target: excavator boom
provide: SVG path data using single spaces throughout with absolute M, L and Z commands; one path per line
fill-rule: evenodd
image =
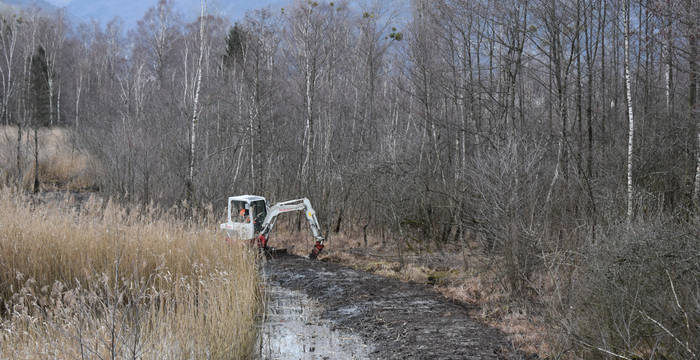
M 221 229 L 225 230 L 230 236 L 253 239 L 257 236 L 260 247 L 267 248 L 268 235 L 273 229 L 279 214 L 295 211 L 303 211 L 311 230 L 312 234 L 316 241 L 313 249 L 309 257 L 314 260 L 323 248 L 325 239 L 321 234 L 321 229 L 315 212 L 310 202 L 307 198 L 285 201 L 269 206 L 264 198 L 256 196 L 246 195 L 229 198 L 228 209 L 228 222 L 221 225 Z
M 316 243 L 309 257 L 315 259 L 323 248 L 324 238 L 321 234 L 320 227 L 316 214 L 310 202 L 307 198 L 302 198 L 278 203 L 270 207 L 266 217 L 262 225 L 262 231 L 260 232 L 261 240 L 266 242 L 269 232 L 273 229 L 278 216 L 283 213 L 295 211 L 303 211 L 308 222 L 313 236 L 316 240 Z

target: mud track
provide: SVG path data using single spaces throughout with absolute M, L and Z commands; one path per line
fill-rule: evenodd
M 357 335 L 371 347 L 370 359 L 526 359 L 527 357 L 512 351 L 512 346 L 498 330 L 487 327 L 469 318 L 466 305 L 452 302 L 425 285 L 401 282 L 334 264 L 288 255 L 280 255 L 267 261 L 264 268 L 269 280 L 286 289 L 303 292 L 323 307 L 319 312 L 321 317 L 332 322 L 334 329 Z

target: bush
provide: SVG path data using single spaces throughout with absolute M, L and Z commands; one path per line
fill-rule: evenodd
M 502 275 L 509 288 L 514 291 L 521 291 L 534 271 L 540 267 L 545 211 L 547 207 L 547 182 L 540 180 L 547 176 L 547 164 L 544 157 L 544 148 L 542 144 L 511 139 L 496 147 L 497 150 L 480 153 L 474 157 L 467 173 L 467 198 L 464 212 L 469 218 L 464 220 L 469 228 L 477 233 L 489 253 L 503 255 Z
M 563 322 L 568 333 L 568 337 L 584 358 L 606 358 L 612 353 L 632 358 L 687 359 L 698 353 L 700 342 L 700 245 L 700 227 L 696 224 L 656 221 L 638 221 L 628 232 L 623 225 L 612 231 L 598 243 L 590 245 L 583 255 L 583 260 L 573 280 L 576 287 L 572 289 L 569 308 Z

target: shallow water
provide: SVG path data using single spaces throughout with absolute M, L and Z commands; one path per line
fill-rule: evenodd
M 301 292 L 289 290 L 271 282 L 268 286 L 268 295 L 267 312 L 262 324 L 260 346 L 261 359 L 369 359 L 370 347 L 365 344 L 360 337 L 346 332 L 340 329 L 334 329 L 332 322 L 319 318 L 323 310 L 320 305 Z

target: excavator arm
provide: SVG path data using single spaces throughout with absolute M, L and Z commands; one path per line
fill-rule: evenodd
M 278 216 L 283 213 L 295 211 L 303 211 L 308 222 L 313 236 L 317 240 L 309 257 L 309 258 L 314 259 L 316 258 L 323 248 L 325 239 L 321 234 L 321 229 L 315 212 L 310 202 L 307 198 L 304 198 L 277 203 L 270 207 L 267 212 L 267 215 L 263 221 L 260 233 L 260 241 L 264 247 L 266 244 L 269 232 L 273 229 Z

